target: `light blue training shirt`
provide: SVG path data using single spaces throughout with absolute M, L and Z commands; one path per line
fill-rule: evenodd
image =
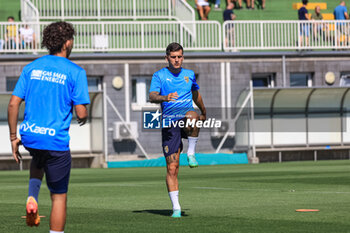
M 338 5 L 335 9 L 333 14 L 334 14 L 335 19 L 338 20 L 344 20 L 346 19 L 344 15 L 345 12 L 347 12 L 347 10 L 346 6 L 344 6 Z
M 164 68 L 154 73 L 151 83 L 150 92 L 159 92 L 160 95 L 167 95 L 171 93 L 177 92 L 179 97 L 174 101 L 166 102 L 162 102 L 161 106 L 162 108 L 163 127 L 165 123 L 168 126 L 170 121 L 175 121 L 181 119 L 185 117 L 186 112 L 193 110 L 192 97 L 192 91 L 196 91 L 200 88 L 196 82 L 194 71 L 182 68 L 178 74 L 174 74 L 170 72 L 168 68 Z
M 66 58 L 53 55 L 46 55 L 25 66 L 14 90 L 13 95 L 19 97 L 25 101 L 24 121 L 20 124 L 20 133 L 22 142 L 25 147 L 44 150 L 65 151 L 69 150 L 69 129 L 72 118 L 73 106 L 89 104 L 90 102 L 88 91 L 87 79 L 85 70 L 80 67 Z

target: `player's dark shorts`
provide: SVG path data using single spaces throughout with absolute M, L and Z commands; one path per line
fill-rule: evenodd
M 26 147 L 32 157 L 32 161 L 39 170 L 43 168 L 45 172 L 47 185 L 51 193 L 60 194 L 67 193 L 70 174 L 71 164 L 71 156 L 70 151 L 58 151 L 42 150 L 30 148 Z
M 177 124 L 176 127 L 172 126 L 170 127 L 162 128 L 162 143 L 163 153 L 165 157 L 178 152 L 179 147 L 181 152 L 183 148 L 182 138 L 187 138 L 187 135 L 183 128 L 179 127 L 179 124 Z M 184 121 L 187 119 L 185 118 L 181 119 L 177 121 Z

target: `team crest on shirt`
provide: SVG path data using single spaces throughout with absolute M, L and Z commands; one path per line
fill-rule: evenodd
M 187 76 L 185 76 L 184 79 L 186 82 L 187 84 L 189 81 L 189 77 Z
M 168 146 L 165 146 L 164 149 L 165 153 L 168 153 L 169 151 L 169 150 Z

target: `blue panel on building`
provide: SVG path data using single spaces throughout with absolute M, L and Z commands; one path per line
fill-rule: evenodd
M 224 154 L 226 153 L 211 154 L 199 153 L 195 155 L 200 166 L 201 165 L 214 165 L 237 164 L 248 164 L 247 153 Z M 163 167 L 166 165 L 164 157 L 159 157 L 161 158 L 146 160 L 122 161 L 118 161 L 108 162 L 108 168 L 115 168 L 138 167 Z M 186 154 L 180 154 L 180 166 L 188 166 L 187 158 Z

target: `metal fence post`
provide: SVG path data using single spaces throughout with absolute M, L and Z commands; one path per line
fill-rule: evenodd
M 263 35 L 264 34 L 263 31 L 263 22 L 260 22 L 260 38 L 261 36 L 260 44 L 261 42 L 260 48 L 263 49 L 264 40 Z
M 254 119 L 255 121 L 254 112 L 254 101 L 253 86 L 253 82 L 254 81 L 250 80 L 250 89 L 251 95 L 250 100 L 250 104 L 251 110 L 250 108 L 251 116 L 251 129 L 249 133 L 251 134 L 252 150 L 253 154 L 253 158 L 256 158 L 256 151 L 255 140 L 255 136 Z
M 61 18 L 63 22 L 64 20 L 64 0 L 61 0 Z
M 100 22 L 101 18 L 101 11 L 100 0 L 97 0 L 97 20 L 99 20 Z
M 168 0 L 168 14 L 169 20 L 171 20 L 173 12 L 173 11 L 175 8 L 174 4 L 173 6 L 171 2 L 173 0 Z M 175 0 L 174 3 L 176 5 L 178 0 Z
M 137 16 L 135 15 L 137 14 L 136 7 L 136 0 L 133 0 L 133 20 L 136 20 Z
M 106 82 L 103 82 L 103 151 L 106 164 L 108 161 L 108 121 L 107 123 L 108 119 L 107 102 L 107 93 Z

